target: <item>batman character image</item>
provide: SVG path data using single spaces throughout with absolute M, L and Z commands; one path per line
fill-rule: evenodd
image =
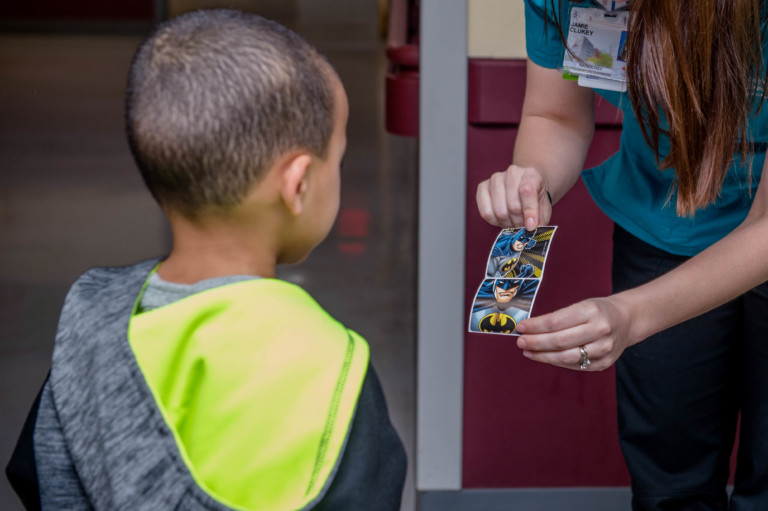
M 535 230 L 530 232 L 522 228 L 516 231 L 510 230 L 504 230 L 494 245 L 488 262 L 486 274 L 487 278 L 507 277 L 525 278 L 534 276 L 534 266 L 530 264 L 522 264 L 518 265 L 523 250 L 530 249 L 536 245 Z
M 534 296 L 539 282 L 535 280 L 507 279 L 486 279 L 481 286 L 475 299 L 470 320 L 469 330 L 475 332 L 506 334 L 513 334 L 516 328 L 517 323 L 528 317 Z

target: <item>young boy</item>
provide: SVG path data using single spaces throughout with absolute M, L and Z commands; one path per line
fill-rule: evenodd
M 399 510 L 406 465 L 403 447 L 389 420 L 381 388 L 369 361 L 366 341 L 334 320 L 300 288 L 274 278 L 276 264 L 300 262 L 327 236 L 339 208 L 340 162 L 346 146 L 347 98 L 338 77 L 318 52 L 296 34 L 263 18 L 231 10 L 207 10 L 183 15 L 163 25 L 139 48 L 130 71 L 126 107 L 129 143 L 147 186 L 168 217 L 173 234 L 173 248 L 168 257 L 123 268 L 99 268 L 88 271 L 71 287 L 62 312 L 50 374 L 32 411 L 7 472 L 28 508 L 116 510 Z

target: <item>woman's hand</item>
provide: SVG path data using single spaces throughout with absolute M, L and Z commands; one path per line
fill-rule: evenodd
M 584 347 L 591 363 L 585 370 L 598 371 L 606 369 L 614 363 L 628 346 L 637 342 L 630 337 L 631 314 L 628 307 L 623 301 L 620 294 L 607 297 L 588 299 L 547 315 L 526 319 L 518 325 L 517 330 L 521 335 L 516 343 L 523 351 L 524 356 L 533 360 L 571 369 L 580 369 L 582 354 L 580 347 Z
M 480 183 L 477 190 L 476 198 L 479 212 L 482 218 L 493 225 L 504 227 L 515 227 L 524 226 L 529 230 L 533 230 L 539 225 L 545 225 L 549 222 L 552 211 L 552 207 L 545 182 L 540 172 L 534 168 L 526 168 L 512 165 L 506 171 L 494 173 L 489 179 Z

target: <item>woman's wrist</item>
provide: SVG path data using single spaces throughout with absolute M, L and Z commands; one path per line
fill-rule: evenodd
M 648 290 L 648 284 L 618 293 L 613 296 L 615 305 L 619 310 L 627 325 L 627 346 L 631 346 L 644 340 L 648 337 L 659 331 L 658 323 L 654 317 L 659 312 L 654 310 L 655 300 L 649 298 L 646 294 Z

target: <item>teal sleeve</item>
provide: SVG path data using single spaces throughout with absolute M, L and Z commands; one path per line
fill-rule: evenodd
M 555 21 L 555 14 L 563 27 L 563 33 L 566 33 L 569 15 L 569 2 L 560 0 L 525 0 L 525 24 L 526 46 L 528 57 L 536 64 L 543 67 L 553 69 L 561 67 L 565 50 L 558 27 Z M 553 13 L 553 3 L 555 4 L 554 8 L 560 8 L 558 13 Z

